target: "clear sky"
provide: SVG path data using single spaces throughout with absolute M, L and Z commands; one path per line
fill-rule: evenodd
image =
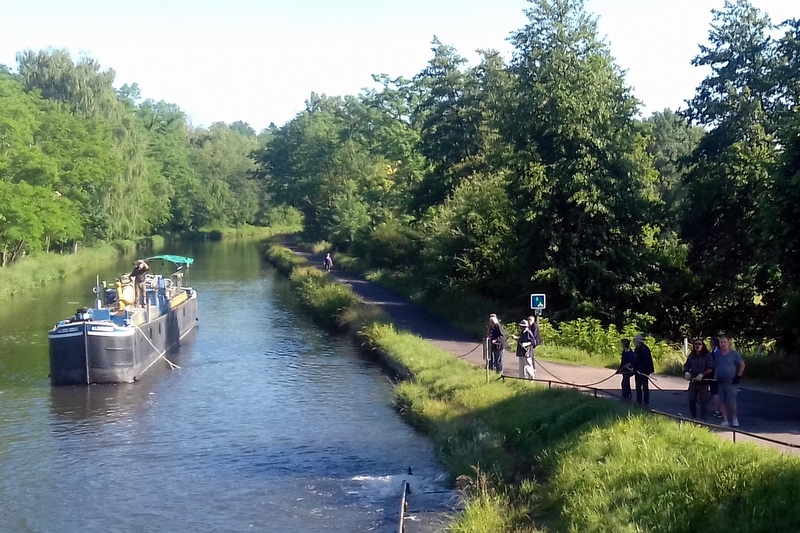
M 510 58 L 509 34 L 525 25 L 525 0 L 145 0 L 135 2 L 115 0 L 2 0 L 0 7 L 0 63 L 15 67 L 15 53 L 24 49 L 67 48 L 75 57 L 84 52 L 117 72 L 116 85 L 138 82 L 144 97 L 178 104 L 196 125 L 243 120 L 260 130 L 272 122 L 280 125 L 293 117 L 312 91 L 329 95 L 352 94 L 371 84 L 371 73 L 410 77 L 422 70 L 431 56 L 430 42 L 434 34 L 473 61 L 476 49 L 496 48 Z M 619 65 L 627 71 L 627 81 L 644 105 L 644 115 L 665 108 L 681 108 L 705 73 L 689 64 L 707 38 L 712 8 L 721 8 L 725 0 L 586 0 L 587 9 L 599 16 L 599 33 L 607 39 Z M 770 14 L 775 22 L 800 16 L 800 6 L 792 0 L 753 0 L 755 5 Z

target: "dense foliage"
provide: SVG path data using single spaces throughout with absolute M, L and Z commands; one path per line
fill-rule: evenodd
M 96 61 L 85 57 L 75 62 L 65 50 L 20 52 L 16 74 L 0 68 L 0 266 L 4 266 L 33 251 L 74 248 L 79 243 L 104 242 L 167 231 L 179 232 L 207 227 L 236 226 L 256 222 L 266 215 L 264 190 L 251 174 L 255 164 L 249 155 L 260 145 L 254 130 L 243 123 L 217 123 L 208 128 L 192 128 L 178 105 L 141 99 L 136 84 L 115 90 L 113 70 L 103 70 Z
M 693 63 L 711 71 L 681 113 L 665 110 L 642 120 L 639 106 L 582 0 L 530 0 L 527 25 L 513 34 L 514 55 L 507 63 L 495 51 L 483 51 L 478 65 L 469 66 L 456 50 L 434 39 L 430 64 L 412 79 L 375 76 L 383 87 L 348 97 L 311 96 L 305 109 L 284 126 L 273 130 L 257 157 L 257 174 L 274 200 L 303 211 L 309 238 L 324 239 L 379 266 L 408 271 L 429 291 L 467 292 L 524 305 L 527 292 L 548 292 L 551 316 L 557 320 L 592 317 L 608 324 L 633 323 L 664 335 L 729 333 L 754 340 L 779 339 L 788 347 L 798 332 L 795 317 L 800 307 L 798 232 L 800 97 L 800 20 L 776 26 L 746 0 L 731 0 L 715 12 L 708 40 Z

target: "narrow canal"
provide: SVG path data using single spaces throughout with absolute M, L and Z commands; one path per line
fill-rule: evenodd
M 318 330 L 297 308 L 286 283 L 261 262 L 254 242 L 234 240 L 211 243 L 189 243 L 168 251 L 197 258 L 186 280 L 199 291 L 200 327 L 189 343 L 170 356 L 181 368 L 174 371 L 159 363 L 139 382 L 125 385 L 51 388 L 48 379 L 47 329 L 82 306 L 91 305 L 95 275 L 108 280 L 132 268 L 130 257 L 6 302 L 0 310 L 0 529 L 5 532 L 86 532 L 265 531 L 285 533 L 324 531 L 395 531 L 400 481 L 410 465 L 421 490 L 442 490 L 436 480 L 443 475 L 430 443 L 402 422 L 391 407 L 393 387 L 378 369 L 356 356 L 353 344 Z

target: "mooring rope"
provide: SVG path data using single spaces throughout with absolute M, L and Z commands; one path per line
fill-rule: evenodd
M 169 359 L 163 354 L 167 352 L 162 353 L 161 354 L 159 350 L 152 342 L 144 332 L 138 325 L 133 324 L 135 328 L 141 332 L 143 336 L 154 349 L 159 353 L 159 357 L 163 359 L 170 365 L 171 369 L 180 369 L 181 367 L 169 360 Z

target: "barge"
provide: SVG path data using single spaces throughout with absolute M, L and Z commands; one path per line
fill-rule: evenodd
M 194 262 L 192 258 L 170 255 L 160 255 L 148 258 L 147 262 L 161 260 L 174 264 L 176 271 L 169 276 L 147 274 L 144 296 L 144 305 L 134 305 L 134 287 L 128 276 L 120 276 L 112 287 L 98 280 L 94 289 L 95 307 L 78 309 L 75 315 L 59 322 L 48 334 L 51 385 L 84 385 L 94 383 L 132 382 L 140 377 L 171 349 L 177 346 L 198 324 L 197 291 L 183 285 L 184 272 Z

